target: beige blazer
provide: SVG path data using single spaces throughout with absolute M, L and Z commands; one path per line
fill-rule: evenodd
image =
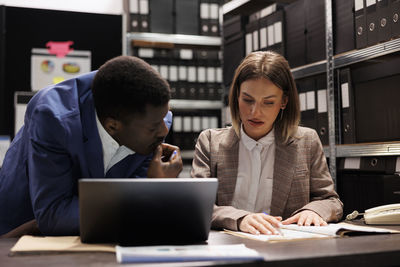
M 343 205 L 334 189 L 333 181 L 330 175 L 319 137 L 313 129 L 299 127 L 295 138 L 290 138 L 288 144 L 282 144 L 276 143 L 271 210 L 271 215 L 281 216 L 285 219 L 305 209 L 314 211 L 326 221 L 338 221 L 342 217 Z M 236 209 L 231 206 L 236 184 L 238 164 L 239 139 L 233 127 L 217 129 L 209 129 L 202 132 L 199 137 L 196 144 L 191 176 L 197 178 L 214 177 L 218 178 L 219 184 L 216 203 L 212 218 L 212 228 L 223 228 L 238 230 L 238 220 L 251 212 Z M 279 134 L 276 130 L 275 137 Z

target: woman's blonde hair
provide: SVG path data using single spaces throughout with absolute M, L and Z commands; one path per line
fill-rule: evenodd
M 241 121 L 239 111 L 238 98 L 240 94 L 240 87 L 243 82 L 252 79 L 264 78 L 269 80 L 282 90 L 287 99 L 286 109 L 281 109 L 280 113 L 274 123 L 275 130 L 279 135 L 276 137 L 283 143 L 287 143 L 288 139 L 296 133 L 300 118 L 299 98 L 295 83 L 288 63 L 286 59 L 278 53 L 271 51 L 256 51 L 258 52 L 253 52 L 246 56 L 237 68 L 230 88 L 229 99 L 229 103 L 232 120 L 232 124 L 239 137 Z

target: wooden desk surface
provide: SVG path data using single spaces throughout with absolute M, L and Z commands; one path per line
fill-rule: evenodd
M 350 265 L 358 267 L 365 266 L 400 266 L 400 234 L 382 235 L 370 235 L 353 237 L 316 240 L 293 241 L 289 242 L 269 243 L 251 240 L 237 237 L 211 230 L 208 242 L 210 244 L 233 244 L 244 243 L 247 247 L 255 249 L 264 256 L 264 262 L 237 262 L 234 266 L 325 266 L 348 266 Z M 69 253 L 53 254 L 8 256 L 10 248 L 14 245 L 17 239 L 0 239 L 0 266 L 5 267 L 10 266 L 14 267 L 27 266 L 104 266 L 121 266 L 116 261 L 116 256 L 112 253 Z M 184 266 L 229 265 L 234 265 L 233 262 L 194 262 L 190 263 L 148 264 L 142 264 L 142 266 Z M 130 264 L 125 264 L 122 266 L 130 266 Z

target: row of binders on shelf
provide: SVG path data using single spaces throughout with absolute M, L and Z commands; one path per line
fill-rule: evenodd
M 400 10 L 400 0 L 354 0 L 355 22 L 356 48 L 362 48 L 374 45 L 380 42 L 387 41 L 400 35 L 400 24 L 399 20 Z
M 347 68 L 337 69 L 335 73 L 335 96 L 337 100 L 336 115 L 338 129 L 337 134 L 338 138 L 337 143 L 345 144 L 398 141 L 400 134 L 400 108 L 398 100 L 400 96 L 399 86 L 400 82 L 400 53 L 395 53 L 380 58 L 352 65 Z M 297 79 L 296 82 L 299 94 L 301 113 L 301 125 L 316 129 L 324 146 L 329 144 L 326 81 L 326 74 Z
M 158 33 L 181 34 L 215 36 L 220 36 L 219 21 L 219 8 L 221 4 L 221 0 L 129 0 L 127 9 L 129 10 L 129 25 L 128 30 L 131 32 L 149 32 Z
M 173 99 L 211 100 L 221 100 L 222 96 L 222 70 L 220 66 L 219 54 L 219 50 L 195 49 L 161 49 L 138 47 L 133 50 L 135 55 L 147 61 L 155 70 L 159 72 L 162 77 L 169 81 L 171 88 Z
M 274 50 L 285 56 L 292 68 L 298 67 L 320 61 L 326 58 L 325 21 L 325 9 L 324 0 L 298 0 L 288 4 L 274 4 L 263 8 L 249 16 L 240 15 L 224 17 L 223 31 L 224 51 L 224 74 L 224 82 L 227 86 L 232 79 L 234 70 L 233 66 L 237 66 L 242 58 L 251 51 L 264 50 Z M 333 32 L 334 42 L 334 53 L 337 54 L 377 44 L 400 36 L 400 24 L 399 20 L 400 10 L 400 0 L 333 0 L 332 5 Z
M 356 210 L 361 212 L 367 209 L 385 204 L 400 203 L 400 180 L 398 175 L 400 172 L 400 156 L 370 156 L 368 157 L 361 157 L 341 158 L 338 160 L 337 187 L 341 200 L 345 203 L 344 208 L 344 214 L 348 214 Z
M 172 126 L 172 130 L 167 138 L 167 140 L 180 147 L 181 150 L 194 150 L 195 148 L 196 141 L 201 131 L 211 128 L 216 128 L 220 127 L 221 123 L 221 110 L 204 110 L 196 112 L 190 111 L 173 111 L 174 114 Z

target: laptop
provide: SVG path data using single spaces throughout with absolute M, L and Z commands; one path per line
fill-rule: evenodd
M 216 197 L 218 182 L 217 178 L 159 178 L 95 179 L 79 179 L 80 232 L 81 241 L 87 243 L 116 243 L 122 245 L 157 245 L 202 243 L 207 240 L 211 224 L 211 218 Z

